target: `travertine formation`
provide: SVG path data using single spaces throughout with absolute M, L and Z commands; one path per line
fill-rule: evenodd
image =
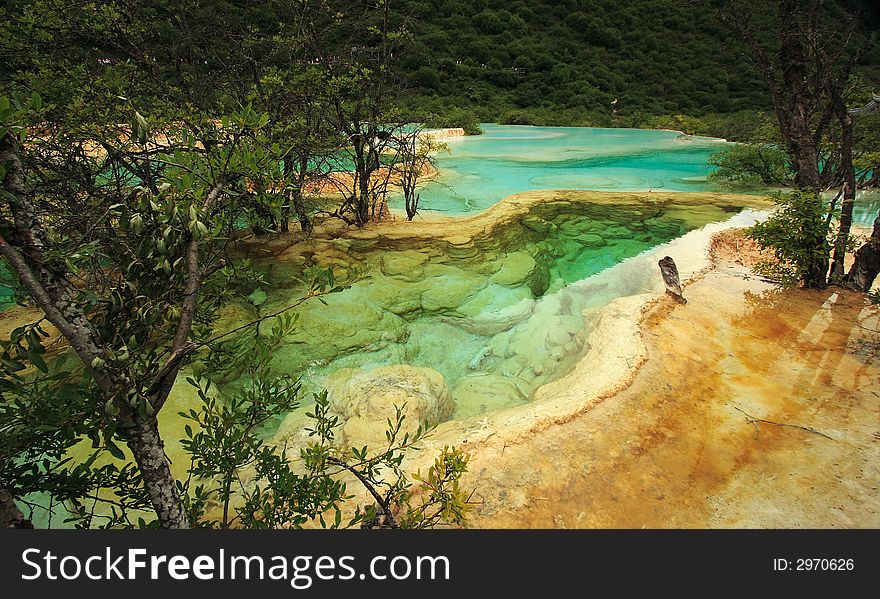
M 396 365 L 377 368 L 369 371 L 350 369 L 338 370 L 326 380 L 330 410 L 341 418 L 340 441 L 352 447 L 374 446 L 386 438 L 385 433 L 389 428 L 388 421 L 395 422 L 398 408 L 404 417 L 401 433 L 413 433 L 422 425 L 435 425 L 448 419 L 452 412 L 453 402 L 442 375 L 435 370 L 402 365 Z

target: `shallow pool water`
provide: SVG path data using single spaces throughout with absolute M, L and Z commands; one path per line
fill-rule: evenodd
M 481 236 L 452 241 L 445 239 L 394 240 L 382 238 L 318 240 L 309 247 L 258 263 L 264 270 L 270 297 L 262 309 L 269 314 L 294 302 L 304 293 L 297 281 L 304 267 L 349 264 L 362 271 L 362 278 L 345 291 L 326 297 L 327 306 L 314 300 L 299 307 L 299 329 L 276 354 L 273 365 L 281 371 L 303 375 L 307 391 L 318 391 L 340 376 L 350 376 L 348 369 L 369 369 L 400 364 L 433 369 L 441 374 L 455 405 L 450 417 L 459 419 L 528 402 L 540 386 L 567 373 L 586 348 L 591 321 L 583 315 L 617 297 L 642 290 L 629 279 L 592 284 L 592 275 L 706 224 L 727 219 L 740 208 L 717 202 L 682 205 L 644 195 L 625 205 L 550 199 Z M 253 316 L 250 308 L 241 304 L 227 316 L 229 327 Z
M 685 135 L 675 131 L 658 130 L 508 126 L 483 123 L 484 135 L 445 140 L 449 151 L 439 153 L 437 159 L 441 175 L 422 190 L 422 210 L 452 214 L 459 214 L 483 210 L 507 196 L 525 191 L 544 189 L 567 189 L 621 191 L 705 191 L 711 188 L 705 179 L 710 170 L 707 163 L 709 155 L 720 148 L 723 140 Z
M 874 191 L 869 192 L 859 192 L 856 198 L 853 215 L 853 223 L 865 227 L 872 227 L 874 221 L 880 212 L 880 192 Z

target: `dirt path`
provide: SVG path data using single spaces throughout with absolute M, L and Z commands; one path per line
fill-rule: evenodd
M 687 306 L 664 302 L 653 310 L 644 325 L 649 357 L 630 387 L 574 420 L 542 430 L 521 443 L 473 456 L 469 484 L 478 488 L 480 504 L 473 513 L 473 527 L 880 527 L 880 369 L 858 340 L 866 335 L 860 325 L 878 329 L 877 308 L 866 307 L 864 296 L 838 291 L 778 291 L 755 279 L 739 264 L 725 262 L 686 288 Z M 754 421 L 751 417 L 788 425 L 784 426 Z

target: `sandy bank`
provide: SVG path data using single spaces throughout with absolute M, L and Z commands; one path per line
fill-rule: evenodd
M 662 299 L 646 310 L 640 336 L 641 347 L 625 357 L 644 361 L 629 385 L 571 418 L 495 443 L 485 438 L 473 455 L 468 484 L 477 488 L 479 497 L 472 524 L 479 527 L 870 527 L 880 526 L 880 445 L 877 440 L 880 397 L 875 347 L 866 342 L 864 327 L 878 329 L 878 309 L 866 306 L 864 296 L 833 289 L 821 292 L 794 290 L 780 291 L 750 275 L 748 260 L 722 251 L 717 266 L 696 278 L 684 291 L 690 302 L 683 307 Z M 598 372 L 581 371 L 569 384 L 583 389 Z M 595 370 L 604 373 L 608 365 L 602 361 Z

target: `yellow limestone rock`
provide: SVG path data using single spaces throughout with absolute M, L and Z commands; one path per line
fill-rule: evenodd
M 423 421 L 433 425 L 448 419 L 453 410 L 453 401 L 442 375 L 434 369 L 400 365 L 382 367 L 369 371 L 354 369 L 341 369 L 326 379 L 331 411 L 338 415 L 342 423 L 340 439 L 345 444 L 359 448 L 366 445 L 374 448 L 386 442 L 387 419 L 395 420 L 396 407 L 403 407 L 405 418 L 402 431 L 413 433 Z
M 517 251 L 509 254 L 504 260 L 501 269 L 491 277 L 492 282 L 497 284 L 509 286 L 520 284 L 529 277 L 536 266 L 535 260 L 527 253 L 523 251 Z

